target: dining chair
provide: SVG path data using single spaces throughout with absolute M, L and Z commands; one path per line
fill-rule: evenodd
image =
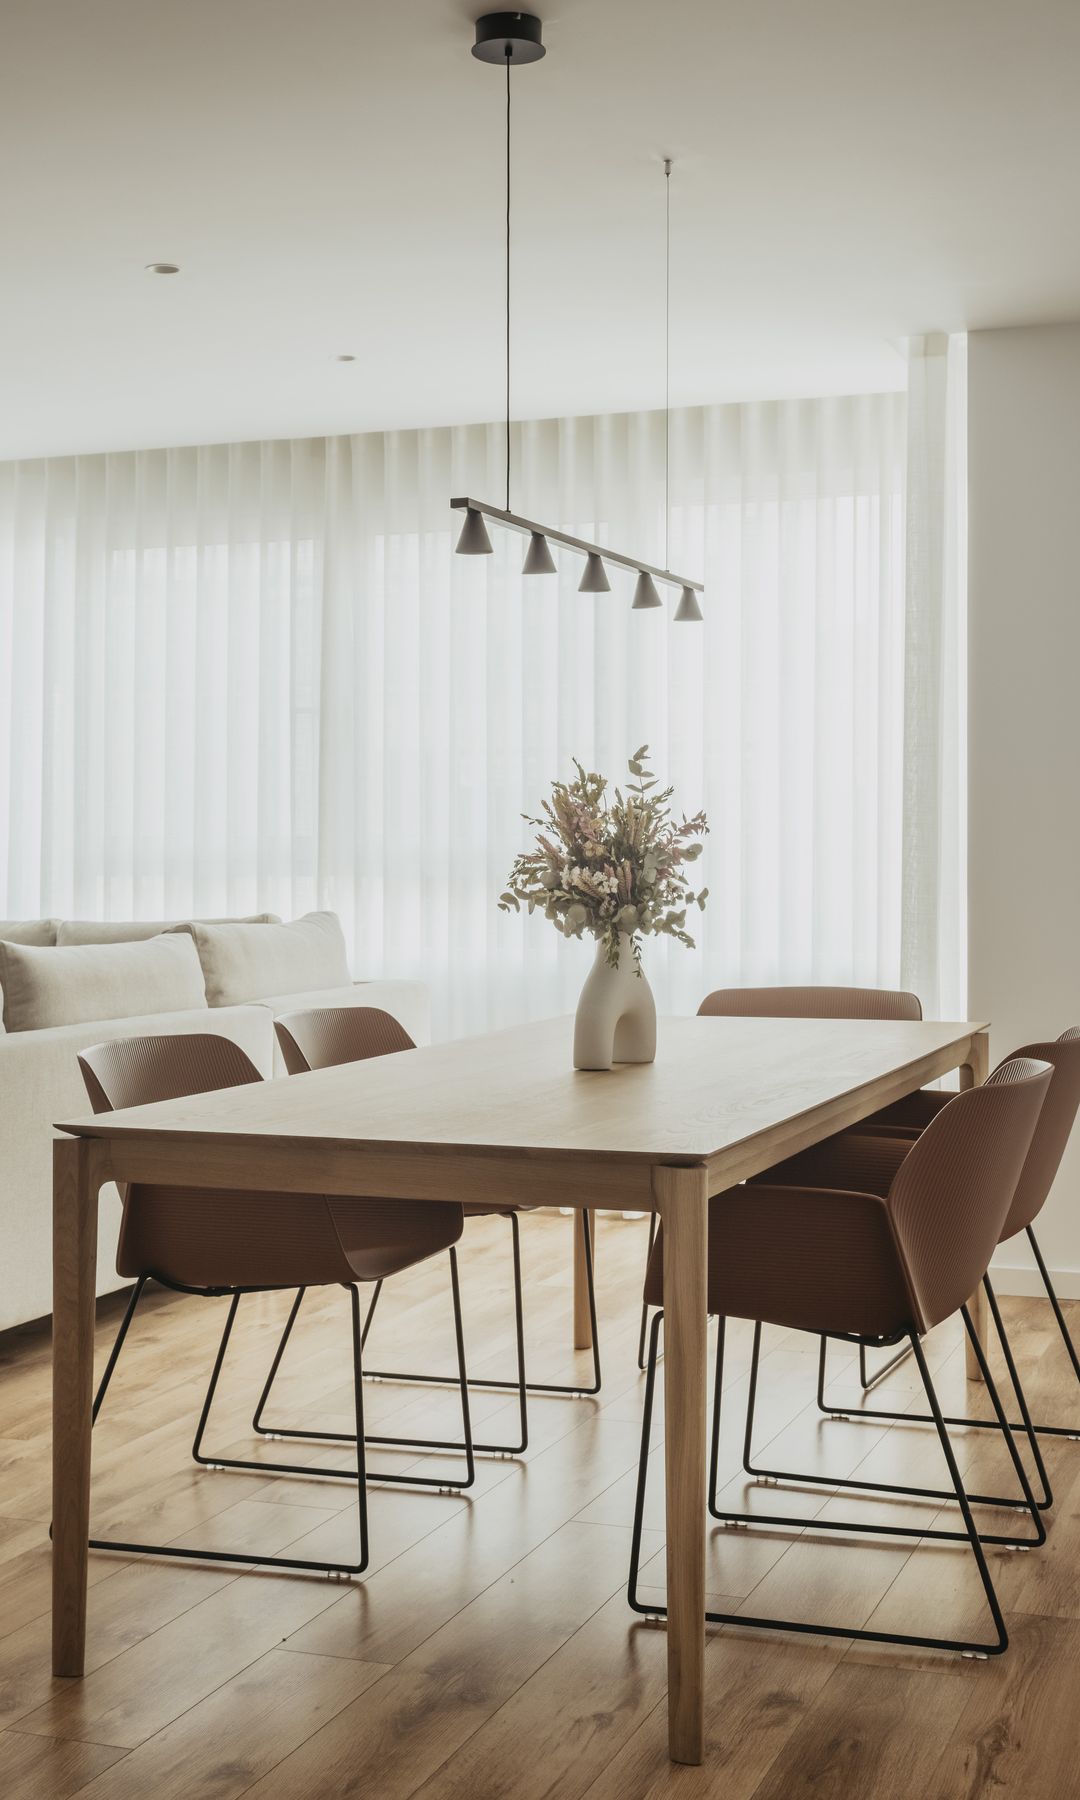
M 895 990 L 856 987 L 803 985 L 729 988 L 712 991 L 699 1006 L 697 1016 L 843 1019 L 922 1020 L 922 1005 L 914 993 Z M 649 1308 L 643 1303 L 638 1343 L 638 1369 L 644 1370 Z M 875 1384 L 895 1363 L 895 1358 L 870 1377 L 865 1363 L 865 1349 L 860 1346 L 860 1365 L 865 1387 Z M 652 1252 L 657 1225 L 657 1213 L 650 1214 L 648 1254 Z
M 1073 1026 L 1056 1038 L 1022 1046 L 1008 1060 L 1029 1057 L 1048 1063 L 1053 1071 L 1049 1092 L 999 1242 L 1004 1243 L 1024 1232 L 1033 1255 L 1076 1381 L 1080 1387 L 1080 1358 L 1033 1227 L 1054 1183 L 1080 1107 L 1080 1026 Z M 955 1096 L 922 1089 L 798 1158 L 800 1178 L 815 1183 L 820 1179 L 830 1185 L 844 1177 L 846 1167 L 872 1161 L 883 1171 L 897 1168 L 921 1134 Z M 1052 1504 L 1050 1485 L 1036 1440 L 1038 1436 L 1080 1440 L 1080 1424 L 1034 1423 L 1026 1416 L 1011 1425 L 1014 1431 L 1026 1431 L 1043 1486 L 1042 1507 Z M 1010 1377 L 1016 1362 L 989 1273 L 982 1283 Z M 824 1402 L 825 1361 L 824 1348 L 819 1367 L 818 1402 L 823 1411 L 855 1418 L 892 1419 L 898 1415 L 886 1408 L 859 1408 L 855 1413 Z M 989 1420 L 957 1416 L 947 1422 L 973 1429 L 992 1428 Z
M 381 1009 L 361 1007 L 311 1008 L 283 1016 L 274 1023 L 286 1068 L 292 1076 L 417 1048 L 399 1021 Z M 507 1220 L 511 1241 L 516 1367 L 514 1378 L 472 1377 L 476 1387 L 515 1392 L 518 1404 L 518 1437 L 512 1443 L 474 1442 L 474 1449 L 487 1454 L 520 1455 L 528 1442 L 527 1394 L 589 1395 L 599 1391 L 601 1378 L 596 1310 L 591 1222 L 586 1220 L 583 1234 L 588 1297 L 593 1339 L 594 1386 L 584 1387 L 527 1380 L 519 1212 L 527 1209 L 508 1202 L 465 1202 L 465 1218 L 495 1217 Z M 255 1430 L 287 1436 L 304 1434 L 279 1425 L 267 1427 L 262 1416 L 304 1297 L 298 1293 L 287 1321 L 255 1415 Z M 451 1378 L 441 1374 L 404 1370 L 369 1369 L 369 1379 L 442 1386 Z M 365 1317 L 361 1341 L 366 1346 L 382 1287 L 376 1283 Z
M 377 1478 L 398 1485 L 463 1489 L 473 1484 L 475 1476 L 455 1245 L 464 1231 L 460 1205 L 268 1191 L 166 1186 L 140 1182 L 121 1188 L 123 1207 L 116 1262 L 117 1274 L 135 1283 L 93 1402 L 92 1421 L 96 1424 L 139 1302 L 149 1281 L 178 1293 L 229 1299 L 230 1303 L 193 1443 L 192 1458 L 204 1467 L 253 1471 L 265 1480 L 271 1473 L 344 1480 L 356 1483 L 360 1538 L 359 1560 L 347 1564 L 291 1556 L 92 1538 L 91 1547 L 133 1553 L 270 1566 L 341 1575 L 361 1574 L 368 1564 L 366 1445 L 461 1451 L 465 1456 L 465 1479 L 431 1478 L 405 1474 Z M 341 1470 L 248 1460 L 203 1452 L 203 1443 L 241 1297 L 297 1287 L 342 1286 L 350 1293 L 356 1468 Z M 459 1444 L 364 1434 L 359 1282 L 390 1279 L 444 1250 L 450 1256 L 464 1441 Z M 248 1084 L 263 1079 L 243 1050 L 226 1037 L 201 1033 L 178 1036 L 150 1036 L 100 1043 L 77 1057 L 91 1103 L 98 1113 Z
M 971 1548 L 995 1631 L 989 1640 L 952 1638 L 708 1611 L 708 1622 L 955 1651 L 971 1656 L 999 1654 L 1009 1641 L 984 1549 L 973 1515 L 921 1341 L 934 1324 L 961 1311 L 1033 1520 L 1042 1523 L 966 1302 L 984 1274 L 1012 1202 L 1053 1072 L 1046 1063 L 1022 1057 L 1003 1066 L 987 1084 L 955 1096 L 910 1148 L 883 1196 L 867 1192 L 785 1185 L 766 1178 L 736 1187 L 708 1201 L 707 1305 L 718 1324 L 707 1509 L 714 1520 L 792 1531 L 792 1521 L 783 1514 L 746 1516 L 721 1510 L 716 1502 L 725 1320 L 735 1317 L 882 1347 L 910 1342 L 965 1530 L 950 1535 Z M 664 1618 L 667 1607 L 642 1600 L 637 1593 L 663 1290 L 663 1230 L 660 1226 L 650 1259 L 644 1293 L 656 1310 L 651 1326 L 627 1596 L 637 1613 Z M 878 1535 L 922 1538 L 921 1525 L 881 1525 Z M 850 1534 L 851 1522 L 818 1517 L 809 1528 Z
M 841 1134 L 784 1161 L 748 1185 L 777 1183 L 815 1190 L 854 1190 L 886 1197 L 911 1147 L 913 1139 L 899 1132 L 878 1138 L 867 1134 Z M 755 1460 L 753 1441 L 761 1352 L 761 1326 L 757 1323 L 753 1335 L 742 1458 L 743 1471 L 758 1482 L 862 1491 L 926 1501 L 950 1502 L 954 1496 L 946 1489 L 919 1487 L 900 1481 L 875 1481 L 862 1477 L 783 1469 Z M 1041 1485 L 1034 1536 L 982 1533 L 982 1542 L 1018 1549 L 1038 1548 L 1047 1538 L 1040 1514 L 1052 1505 L 1054 1496 L 1010 1343 L 1000 1331 L 1006 1369 L 1022 1420 L 1010 1426 L 1010 1432 L 1023 1432 Z M 934 1423 L 933 1415 L 866 1407 L 853 1411 L 827 1403 L 824 1396 L 828 1339 L 821 1337 L 818 1360 L 817 1405 L 824 1414 L 847 1421 L 866 1418 L 908 1424 Z M 1021 1496 L 970 1493 L 971 1504 L 1030 1513 L 1029 1488 L 1021 1481 Z M 967 1419 L 946 1415 L 946 1424 L 998 1431 L 997 1419 Z M 951 1539 L 956 1534 L 950 1530 L 926 1526 L 923 1537 Z M 1000 1319 L 988 1272 L 981 1281 L 995 1316 Z M 812 1526 L 814 1518 L 790 1516 L 793 1523 Z M 1051 1102 L 1048 1097 L 1036 1129 L 1036 1138 Z M 851 1529 L 872 1534 L 876 1526 L 862 1525 Z M 948 1105 L 958 1096 L 946 1093 L 940 1097 Z M 976 1350 L 976 1363 L 982 1369 L 982 1354 Z M 1016 1467 L 1010 1439 L 1010 1457 Z M 909 1341 L 903 1353 L 911 1354 Z

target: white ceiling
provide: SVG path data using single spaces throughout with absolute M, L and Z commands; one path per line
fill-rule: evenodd
M 0 89 L 0 457 L 497 418 L 502 407 L 502 74 L 470 57 L 475 0 L 38 0 L 5 8 Z M 1080 316 L 1080 4 L 1071 0 L 552 0 L 545 61 L 515 76 L 515 413 L 528 417 L 662 404 L 663 154 L 673 154 L 673 399 L 678 402 L 898 385 L 901 339 L 915 332 Z M 181 275 L 158 280 L 142 273 L 149 260 L 177 261 Z

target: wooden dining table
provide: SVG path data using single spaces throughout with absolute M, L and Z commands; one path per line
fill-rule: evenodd
M 81 1677 L 85 1655 L 98 1194 L 108 1180 L 430 1200 L 467 1200 L 660 1213 L 665 1235 L 664 1267 L 669 1749 L 674 1762 L 697 1764 L 703 1757 L 703 1665 L 705 1634 L 706 1270 L 707 1202 L 717 1194 L 954 1069 L 965 1087 L 986 1079 L 988 1038 L 983 1024 L 692 1017 L 662 1020 L 656 1062 L 595 1073 L 572 1070 L 572 1020 L 562 1018 L 321 1071 L 61 1123 L 54 1147 L 54 1345 L 53 1668 L 56 1676 Z

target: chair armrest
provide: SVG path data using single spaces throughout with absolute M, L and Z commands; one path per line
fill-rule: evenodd
M 884 1197 L 916 1138 L 908 1133 L 884 1133 L 876 1136 L 854 1131 L 840 1134 L 808 1148 L 753 1179 L 752 1185 L 791 1186 L 859 1192 Z
M 887 1204 L 879 1195 L 852 1190 L 747 1182 L 710 1199 L 707 1262 L 708 1306 L 710 1313 L 764 1322 L 802 1330 L 883 1337 L 903 1328 L 915 1314 L 895 1242 Z M 644 1297 L 649 1304 L 663 1305 L 663 1233 L 661 1227 L 650 1259 Z
M 851 1134 L 878 1133 L 882 1128 L 902 1130 L 917 1134 L 922 1131 L 955 1096 L 953 1092 L 925 1089 L 907 1095 L 849 1128 Z

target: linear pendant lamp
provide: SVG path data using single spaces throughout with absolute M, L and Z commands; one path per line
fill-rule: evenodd
M 484 554 L 492 554 L 492 544 L 480 511 L 468 508 L 456 548 L 456 553 L 469 555 Z
M 701 622 L 703 617 L 695 589 L 689 585 L 683 585 L 681 596 L 675 614 L 675 622 Z
M 523 573 L 527 575 L 543 575 L 556 573 L 557 569 L 546 537 L 541 531 L 532 531 L 530 538 L 530 542 L 523 564 Z
M 522 573 L 531 576 L 557 573 L 552 543 L 586 559 L 578 591 L 596 594 L 610 592 L 609 564 L 637 574 L 632 611 L 654 610 L 663 606 L 658 584 L 681 591 L 674 622 L 700 622 L 703 617 L 698 597 L 705 590 L 702 582 L 538 522 L 511 510 L 511 410 L 510 406 L 511 290 L 510 230 L 511 210 L 511 68 L 540 60 L 545 55 L 540 18 L 528 13 L 499 12 L 482 15 L 476 22 L 472 55 L 484 63 L 505 68 L 506 81 L 505 384 L 505 506 L 499 507 L 468 497 L 451 498 L 450 507 L 465 514 L 456 549 L 460 555 L 491 555 L 490 523 L 529 537 Z M 666 225 L 664 559 L 667 565 L 670 511 L 670 383 L 670 161 L 664 163 L 666 183 Z
M 663 604 L 652 576 L 647 570 L 641 570 L 637 579 L 632 607 L 633 610 L 644 610 L 657 608 Z

